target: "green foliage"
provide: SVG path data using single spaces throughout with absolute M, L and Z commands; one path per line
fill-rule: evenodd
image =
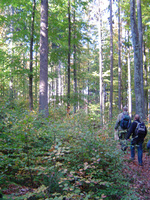
M 30 197 L 38 199 L 64 199 L 62 198 L 74 199 L 127 199 L 129 193 L 133 193 L 134 198 L 134 191 L 130 191 L 130 182 L 123 176 L 122 171 L 123 167 L 122 162 L 122 157 L 123 153 L 118 149 L 116 149 L 116 144 L 109 135 L 112 129 L 109 125 L 97 128 L 93 122 L 93 116 L 92 118 L 83 112 L 65 117 L 65 113 L 63 108 L 51 109 L 49 118 L 45 119 L 35 112 L 29 112 L 26 110 L 20 112 L 21 107 L 18 106 L 16 110 L 3 105 L 0 114 L 2 121 L 0 137 L 0 158 L 1 166 L 0 170 L 2 171 L 0 179 L 1 188 L 5 199 L 7 193 L 7 199 L 12 196 L 16 199 L 29 199 Z M 6 188 L 9 188 L 10 184 L 15 184 L 18 186 L 24 186 L 32 188 L 36 188 L 34 191 L 28 192 L 22 196 L 17 197 L 15 192 L 8 196 Z

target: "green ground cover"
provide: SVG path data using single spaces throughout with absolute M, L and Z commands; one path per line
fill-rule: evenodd
M 25 109 L 11 109 L 7 106 L 3 106 L 0 111 L 1 118 L 0 133 L 0 172 L 1 170 L 0 178 L 1 192 L 3 195 L 3 199 L 26 199 L 30 200 L 35 199 L 58 199 L 56 200 L 63 199 L 103 199 L 107 200 L 120 199 L 136 199 L 135 193 L 130 186 L 130 179 L 125 178 L 122 172 L 123 168 L 123 153 L 120 149 L 116 148 L 116 143 L 113 138 L 113 127 L 112 123 L 108 123 L 103 126 L 100 126 L 99 119 L 93 119 L 90 115 L 86 115 L 83 111 L 75 115 L 65 116 L 65 113 L 62 108 L 56 109 L 51 109 L 49 118 L 46 119 L 35 112 L 29 112 Z

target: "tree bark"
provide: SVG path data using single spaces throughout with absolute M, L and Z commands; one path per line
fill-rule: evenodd
M 77 105 L 77 69 L 76 54 L 76 46 L 75 42 L 76 36 L 76 18 L 75 7 L 74 10 L 74 16 L 73 20 L 74 24 L 74 47 L 73 45 L 74 49 L 74 113 L 76 113 Z M 75 0 L 74 1 L 74 6 L 75 4 Z
M 101 33 L 102 35 L 101 28 L 102 25 L 101 20 L 102 20 L 101 17 L 100 2 L 99 3 L 99 16 L 98 20 L 99 19 L 98 23 L 99 29 L 99 87 L 100 103 L 100 111 L 101 121 L 103 125 L 103 78 L 102 74 L 103 76 L 102 65 L 102 44 Z
M 145 86 L 144 93 L 144 97 L 145 111 L 145 115 L 148 116 L 148 88 L 147 90 L 148 82 L 148 72 L 147 68 L 148 70 L 147 61 L 147 54 L 149 53 L 146 53 L 145 45 L 142 46 L 144 46 L 143 50 L 144 49 L 143 51 L 144 55 L 144 60 L 143 58 L 144 66 L 144 72 L 143 70 L 144 74 L 144 78 L 145 77 L 143 81 L 144 81 L 144 88 Z
M 140 54 L 139 37 L 137 25 L 136 21 L 135 4 L 135 0 L 130 0 L 130 11 L 131 27 L 132 37 L 134 53 L 134 87 L 135 91 L 136 105 L 136 113 L 140 115 L 142 121 L 143 117 L 144 119 L 143 107 L 142 103 L 143 103 L 142 97 L 142 93 L 141 80 L 141 65 Z
M 29 109 L 32 110 L 33 110 L 33 92 L 32 90 L 33 86 L 32 82 L 33 84 L 33 45 L 34 29 L 34 24 L 35 10 L 36 4 L 35 0 L 33 0 L 33 8 L 32 12 L 31 27 L 31 31 L 30 46 L 30 65 L 29 80 Z
M 110 98 L 109 113 L 109 118 L 112 119 L 113 101 L 113 29 L 112 22 L 113 24 L 112 19 L 112 0 L 110 0 Z
M 148 123 L 150 123 L 150 89 L 148 89 Z M 148 49 L 148 57 L 147 55 L 148 59 L 148 73 L 150 74 L 150 49 Z M 149 76 L 148 78 L 150 78 L 150 75 Z
M 37 59 L 38 55 L 38 51 L 37 53 L 38 50 L 36 48 L 36 55 L 35 68 L 35 81 L 34 79 L 35 83 L 34 82 L 35 86 L 35 100 L 37 106 L 38 98 L 38 85 L 37 87 L 38 79 L 38 57 Z
M 39 111 L 43 113 L 46 116 L 44 117 L 48 117 L 49 113 L 48 112 L 48 0 L 41 0 L 41 16 L 40 33 L 40 75 L 39 92 Z
M 141 0 L 137 0 L 137 11 L 138 21 L 138 25 L 139 41 L 140 54 L 141 70 L 141 88 L 142 96 L 144 97 L 144 88 L 143 73 L 143 37 L 142 22 L 142 17 L 141 4 Z M 145 106 L 144 99 L 143 97 L 142 100 L 143 110 L 143 114 L 145 117 Z
M 127 52 L 128 56 L 127 58 L 128 62 L 127 60 L 128 67 L 128 109 L 130 117 L 132 116 L 132 101 L 131 86 L 131 73 L 130 58 L 130 53 L 131 49 L 130 51 L 129 40 L 129 30 L 128 32 L 128 36 L 127 34 L 128 40 L 128 51 L 127 49 L 128 53 Z
M 121 35 L 120 33 L 121 29 L 120 31 L 121 27 L 120 14 L 120 0 L 118 2 L 118 107 L 120 111 L 121 109 Z
M 71 113 L 70 112 L 70 61 L 71 47 L 71 27 L 70 12 L 70 0 L 68 0 L 68 26 L 69 30 L 68 35 L 68 84 L 67 99 L 67 114 Z

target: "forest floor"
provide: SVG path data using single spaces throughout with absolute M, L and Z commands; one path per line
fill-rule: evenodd
M 139 166 L 138 163 L 137 155 L 137 151 L 136 150 L 135 160 L 133 161 L 130 160 L 131 155 L 130 154 L 130 148 L 128 148 L 124 156 L 125 160 L 125 166 L 126 166 L 124 170 L 125 176 L 126 174 L 133 184 L 133 186 L 135 190 L 139 195 L 138 196 L 139 200 L 150 200 L 150 156 L 147 151 L 143 153 L 143 166 Z
M 133 161 L 130 160 L 130 148 L 128 148 L 125 153 L 124 156 L 124 162 L 125 166 L 123 172 L 128 179 L 130 179 L 130 181 L 132 184 L 132 186 L 137 193 L 138 197 L 139 200 L 150 200 L 150 156 L 147 151 L 143 153 L 143 166 L 139 166 L 138 164 L 137 155 L 137 150 L 136 153 L 135 160 Z M 20 187 L 16 186 L 18 185 L 10 184 L 10 187 L 5 190 L 4 193 L 4 194 L 13 197 L 10 199 L 15 199 L 15 196 L 21 196 L 33 191 L 32 189 L 24 186 Z M 120 146 L 121 145 L 118 145 L 118 149 Z

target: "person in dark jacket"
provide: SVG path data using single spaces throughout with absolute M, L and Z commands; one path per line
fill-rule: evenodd
M 138 124 L 139 123 L 141 123 L 140 118 L 141 117 L 137 114 L 136 113 L 134 120 L 136 120 L 132 123 L 126 138 L 128 140 L 132 134 L 131 147 L 131 160 L 134 160 L 135 158 L 135 144 L 133 144 L 133 140 L 135 136 L 135 131 Z M 142 159 L 143 153 L 143 149 L 142 145 L 144 141 L 144 138 L 139 138 L 141 139 L 137 142 L 138 156 L 138 161 L 140 166 L 144 165 L 143 164 Z M 147 133 L 147 127 L 146 129 L 146 135 Z
M 123 112 L 118 115 L 117 120 L 115 124 L 115 128 L 114 126 L 115 132 L 115 139 L 116 137 L 116 133 L 118 129 L 118 133 L 119 139 L 125 139 L 125 138 L 127 134 L 127 131 L 129 130 L 125 129 L 125 130 L 121 128 L 120 123 L 123 117 L 123 115 L 128 115 L 129 117 L 128 110 L 128 109 L 125 105 L 123 108 Z

